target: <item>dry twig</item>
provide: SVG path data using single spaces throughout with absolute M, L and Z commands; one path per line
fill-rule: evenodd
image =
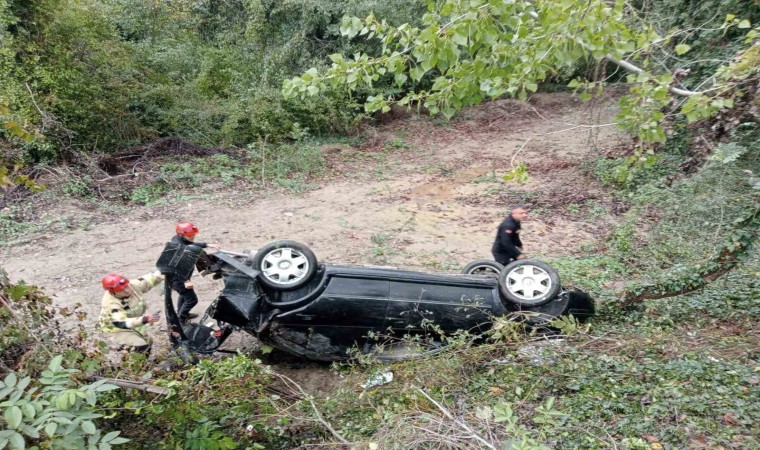
M 318 422 L 322 424 L 330 433 L 344 445 L 348 445 L 349 443 L 341 434 L 337 432 L 327 420 L 326 421 L 317 407 L 313 397 L 309 394 L 296 382 L 290 378 L 282 374 L 272 371 L 271 373 L 285 383 L 286 386 L 296 392 L 300 398 L 307 401 L 310 405 Z

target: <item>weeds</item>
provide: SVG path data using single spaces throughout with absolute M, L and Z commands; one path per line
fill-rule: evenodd
M 385 149 L 388 150 L 406 150 L 410 149 L 410 146 L 402 140 L 400 139 L 395 139 L 397 140 L 393 140 L 386 144 Z
M 370 240 L 374 246 L 370 249 L 371 254 L 370 258 L 373 263 L 378 264 L 389 264 L 391 258 L 399 254 L 395 244 L 393 236 L 384 232 L 371 235 Z
M 172 162 L 160 164 L 157 175 L 151 182 L 135 188 L 124 197 L 130 202 L 148 206 L 162 203 L 168 194 L 179 191 L 196 190 L 211 192 L 218 190 L 220 186 L 229 188 L 237 184 L 260 188 L 271 183 L 292 192 L 296 193 L 315 188 L 315 184 L 310 182 L 310 177 L 322 175 L 324 161 L 317 145 L 308 141 L 294 144 L 268 145 L 255 145 L 249 146 L 246 159 L 238 159 L 226 154 L 216 154 L 208 157 L 180 163 Z
M 84 198 L 89 198 L 93 196 L 93 187 L 92 189 L 93 182 L 92 177 L 85 175 L 81 177 L 73 177 L 67 180 L 63 185 L 62 189 L 65 194 L 73 197 Z
M 11 207 L 6 210 L 0 211 L 0 241 L 6 241 L 23 234 L 32 232 L 38 229 L 38 225 L 31 223 L 18 220 L 16 216 L 17 207 Z
M 419 253 L 414 255 L 422 266 L 441 271 L 453 271 L 457 272 L 461 271 L 463 265 L 445 250 L 437 250 L 429 252 Z

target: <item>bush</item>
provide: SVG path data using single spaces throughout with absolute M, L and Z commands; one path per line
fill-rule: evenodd
M 113 446 L 125 443 L 130 440 L 119 437 L 120 431 L 115 431 L 104 434 L 95 424 L 94 420 L 103 417 L 96 409 L 99 394 L 117 388 L 103 380 L 81 386 L 73 379 L 79 371 L 75 369 L 63 369 L 62 364 L 63 356 L 59 355 L 53 358 L 47 368 L 38 379 L 34 380 L 29 376 L 19 378 L 16 373 L 10 372 L 0 384 L 0 409 L 3 413 L 0 420 L 4 421 L 4 430 L 0 432 L 0 448 L 24 449 L 29 444 L 41 445 L 45 448 L 70 449 L 108 450 Z

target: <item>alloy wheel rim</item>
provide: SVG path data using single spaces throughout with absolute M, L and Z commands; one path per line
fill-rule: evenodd
M 276 284 L 284 286 L 292 285 L 301 281 L 305 278 L 308 273 L 310 266 L 308 259 L 300 252 L 294 249 L 285 247 L 272 250 L 263 257 L 261 265 L 261 271 L 265 278 Z
M 522 300 L 529 301 L 535 301 L 539 300 L 552 289 L 552 281 L 550 276 L 547 271 L 539 267 L 532 265 L 522 265 L 511 270 L 506 277 L 506 286 L 510 293 Z

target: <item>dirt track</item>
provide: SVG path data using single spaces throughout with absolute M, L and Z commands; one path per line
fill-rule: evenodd
M 465 111 L 459 121 L 437 124 L 433 119 L 411 116 L 379 127 L 378 142 L 392 145 L 364 151 L 347 147 L 326 147 L 325 152 L 332 174 L 319 188 L 301 194 L 275 193 L 241 205 L 229 201 L 241 196 L 234 189 L 222 192 L 212 200 L 184 201 L 172 213 L 166 208 L 136 208 L 121 217 L 102 220 L 102 212 L 76 211 L 84 218 L 91 216 L 94 222 L 87 230 L 75 230 L 62 234 L 42 234 L 34 240 L 4 250 L 0 262 L 14 280 L 22 280 L 43 287 L 61 308 L 79 303 L 88 315 L 84 326 L 94 331 L 102 292 L 98 282 L 105 272 L 115 271 L 136 277 L 153 269 L 155 260 L 178 220 L 191 220 L 201 228 L 200 240 L 215 242 L 230 250 L 254 249 L 270 240 L 286 238 L 306 242 L 322 261 L 365 264 L 371 263 L 427 270 L 456 271 L 472 259 L 489 258 L 494 230 L 511 203 L 526 203 L 533 208 L 532 219 L 523 226 L 526 251 L 533 256 L 570 254 L 602 236 L 614 219 L 606 193 L 582 172 L 578 164 L 590 156 L 588 129 L 575 125 L 612 121 L 612 110 L 593 111 L 593 121 L 585 105 L 565 94 L 540 94 L 526 104 L 513 101 L 498 101 Z M 531 177 L 524 186 L 500 181 L 518 150 L 514 163 L 526 162 Z M 219 281 L 194 278 L 202 304 L 209 304 L 220 288 Z M 596 128 L 600 148 L 616 147 L 622 138 L 612 126 Z M 76 207 L 69 203 L 56 206 L 50 217 Z M 598 217 L 590 220 L 588 212 L 594 206 Z M 159 303 L 159 291 L 148 298 Z

